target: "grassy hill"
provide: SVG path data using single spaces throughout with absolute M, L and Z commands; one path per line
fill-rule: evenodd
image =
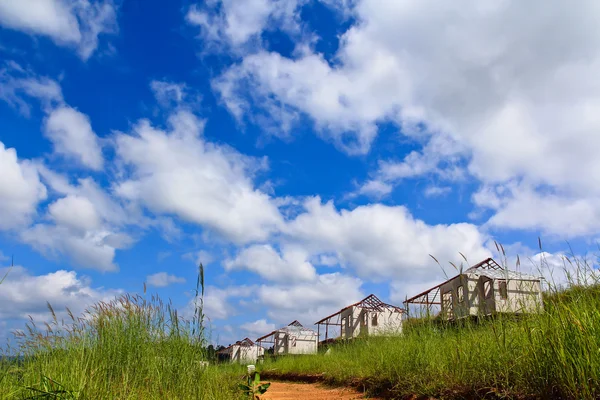
M 333 344 L 328 354 L 280 357 L 266 360 L 259 367 L 264 376 L 323 380 L 334 384 L 358 386 L 372 393 L 383 393 L 394 398 L 429 396 L 448 398 L 546 398 L 585 399 L 600 398 L 600 285 L 588 281 L 585 286 L 572 285 L 568 290 L 552 290 L 544 295 L 544 312 L 516 319 L 510 316 L 500 315 L 477 322 L 469 320 L 458 324 L 442 324 L 432 319 L 413 320 L 405 325 L 403 336 L 361 338 L 351 342 Z M 71 316 L 68 322 L 59 321 L 49 305 L 54 320 L 40 328 L 32 322 L 17 339 L 18 347 L 7 352 L 19 358 L 0 358 L 0 399 L 196 399 L 229 400 L 243 398 L 237 387 L 244 372 L 244 366 L 226 364 L 203 366 L 208 355 L 203 322 L 201 294 L 192 320 L 183 319 L 171 305 L 155 297 L 125 295 L 109 303 L 99 303 L 81 317 Z
M 458 324 L 441 324 L 436 321 L 421 320 L 416 323 L 408 323 L 402 337 L 376 337 L 356 339 L 350 342 L 333 345 L 330 353 L 313 356 L 281 357 L 276 360 L 268 360 L 262 368 L 271 376 L 298 377 L 312 375 L 336 384 L 362 386 L 372 393 L 385 393 L 399 397 L 416 395 L 453 398 L 472 397 L 562 398 L 577 399 L 600 397 L 600 286 L 572 287 L 571 289 L 545 296 L 545 311 L 540 314 L 519 318 L 503 315 L 477 322 L 471 320 Z

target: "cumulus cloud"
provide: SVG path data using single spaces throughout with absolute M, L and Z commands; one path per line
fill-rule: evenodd
M 229 46 L 234 49 L 244 45 L 253 40 L 258 40 L 263 30 L 277 28 L 292 33 L 298 31 L 297 13 L 299 5 L 304 2 L 300 0 L 212 0 L 200 6 L 195 4 L 190 7 L 186 15 L 187 22 L 200 28 L 200 35 L 204 40 L 206 45 L 215 49 Z
M 60 199 L 51 204 L 48 208 L 49 214 L 56 223 L 64 225 L 75 230 L 85 231 L 92 229 L 96 229 L 100 226 L 101 222 L 100 218 L 93 204 L 88 198 L 75 195 L 71 195 Z
M 364 195 L 369 197 L 380 198 L 385 196 L 391 193 L 393 189 L 393 186 L 383 181 L 375 179 L 371 179 L 360 186 L 355 192 L 351 194 L 351 198 L 358 195 Z
M 41 77 L 13 62 L 9 61 L 0 71 L 0 99 L 19 110 L 24 115 L 29 116 L 31 111 L 29 98 L 38 99 L 46 116 L 43 129 L 46 136 L 54 145 L 54 153 L 75 161 L 79 165 L 95 170 L 101 170 L 104 162 L 99 138 L 93 131 L 89 117 L 66 104 L 63 99 L 61 87 L 57 82 L 46 77 Z
M 0 186 L 0 229 L 9 229 L 21 227 L 27 225 L 36 213 L 39 202 L 45 199 L 47 195 L 46 188 L 41 182 L 36 169 L 28 160 L 19 160 L 15 149 L 5 147 L 4 143 L 0 142 Z
M 82 59 L 87 60 L 97 48 L 99 34 L 115 33 L 117 29 L 116 12 L 115 6 L 111 0 L 101 1 L 77 0 L 32 0 L 32 2 L 26 2 L 7 0 L 0 0 L 0 24 L 6 28 L 17 30 L 30 34 L 48 36 L 58 45 L 75 48 Z
M 434 197 L 446 195 L 452 191 L 451 187 L 445 186 L 435 186 L 431 185 L 433 186 L 429 186 L 425 189 L 424 194 L 427 197 Z
M 226 319 L 240 313 L 239 308 L 231 304 L 232 299 L 246 298 L 252 295 L 256 289 L 254 286 L 248 286 L 242 285 L 240 286 L 231 286 L 220 288 L 212 286 L 206 286 L 204 300 L 204 314 L 211 320 L 215 320 Z M 192 302 L 188 306 L 188 313 L 190 313 L 190 309 L 192 306 Z
M 66 106 L 61 106 L 51 111 L 46 119 L 44 128 L 46 136 L 53 142 L 55 152 L 70 158 L 74 159 L 83 166 L 96 170 L 102 169 L 103 165 L 103 159 L 101 147 L 98 138 L 92 129 L 89 118 L 84 114 L 73 108 Z
M 75 316 L 82 314 L 87 307 L 95 303 L 108 300 L 121 293 L 121 291 L 101 288 L 93 288 L 88 278 L 78 277 L 75 271 L 60 270 L 42 275 L 33 275 L 26 269 L 20 266 L 9 269 L 0 269 L 0 277 L 8 272 L 0 293 L 0 302 L 4 305 L 0 310 L 0 319 L 4 320 L 15 319 L 26 319 L 30 314 L 34 319 L 47 320 L 51 317 L 46 303 L 49 302 L 57 313 L 59 318 L 66 317 L 65 308 L 69 308 Z
M 240 326 L 241 329 L 251 336 L 251 338 L 259 337 L 264 335 L 275 330 L 275 324 L 269 323 L 264 319 L 260 319 L 253 322 L 248 322 L 241 325 Z
M 22 240 L 29 244 L 38 251 L 49 257 L 66 256 L 76 268 L 90 268 L 105 271 L 115 271 L 119 269 L 113 262 L 116 249 L 127 247 L 130 243 L 130 239 L 125 235 L 121 237 L 113 232 L 105 230 L 86 231 L 81 233 L 72 232 L 68 227 L 59 225 L 37 224 L 21 233 Z
M 360 288 L 363 283 L 360 279 L 339 273 L 320 274 L 316 281 L 304 283 L 292 283 L 285 285 L 263 285 L 257 289 L 257 300 L 266 308 L 268 317 L 282 325 L 297 319 L 308 326 L 318 319 L 365 297 Z
M 378 123 L 391 122 L 400 127 L 402 134 L 415 139 L 448 137 L 460 145 L 461 153 L 446 154 L 440 149 L 418 153 L 400 162 L 391 172 L 398 177 L 415 176 L 435 170 L 440 163 L 453 163 L 453 157 L 463 158 L 469 174 L 486 184 L 503 184 L 513 179 L 523 179 L 540 193 L 546 185 L 565 193 L 565 202 L 585 198 L 598 202 L 600 182 L 600 162 L 593 152 L 600 147 L 600 121 L 594 111 L 600 101 L 600 86 L 592 83 L 600 62 L 600 36 L 594 28 L 600 21 L 597 2 L 587 0 L 575 8 L 564 4 L 543 4 L 544 12 L 538 12 L 542 3 L 524 6 L 518 1 L 464 6 L 460 3 L 412 2 L 362 0 L 356 2 L 352 11 L 357 21 L 342 35 L 334 63 L 301 44 L 291 58 L 263 50 L 247 55 L 215 81 L 214 86 L 231 112 L 237 116 L 271 111 L 270 102 L 277 101 L 281 107 L 310 117 L 323 135 L 349 153 L 365 153 L 376 136 Z M 550 213 L 539 220 L 545 229 L 555 232 L 566 231 L 571 226 L 554 224 Z M 529 223 L 520 224 L 514 215 L 515 228 L 527 227 Z M 275 119 L 281 118 L 281 112 L 270 116 Z
M 53 258 L 65 256 L 75 268 L 89 268 L 105 271 L 115 271 L 119 268 L 114 262 L 116 250 L 128 248 L 135 240 L 125 231 L 125 227 L 134 223 L 143 226 L 146 222 L 136 209 L 120 204 L 89 178 L 79 180 L 77 185 L 72 185 L 67 178 L 52 171 L 42 165 L 35 166 L 54 193 L 62 195 L 48 206 L 46 216 L 47 222 L 40 222 L 20 232 L 21 239 L 46 256 Z
M 159 272 L 148 276 L 147 277 L 146 281 L 148 285 L 156 287 L 165 287 L 174 284 L 181 283 L 185 283 L 186 281 L 184 278 L 175 276 L 176 275 L 169 274 L 165 272 Z
M 182 105 L 197 106 L 201 99 L 201 95 L 193 94 L 191 89 L 184 83 L 177 83 L 159 80 L 152 80 L 150 86 L 156 100 L 160 106 L 168 109 L 177 107 Z
M 600 226 L 600 198 L 591 194 L 579 196 L 559 191 L 549 189 L 537 191 L 534 186 L 521 182 L 510 181 L 506 184 L 496 185 L 486 185 L 473 195 L 473 201 L 478 206 L 495 210 L 494 214 L 487 223 L 488 226 L 499 228 L 518 229 L 524 229 L 536 232 L 541 231 L 547 235 L 566 237 L 586 236 L 595 234 Z
M 182 258 L 192 261 L 197 267 L 201 263 L 204 267 L 214 262 L 216 257 L 211 253 L 205 250 L 197 250 L 199 251 L 188 252 L 183 254 Z
M 352 268 L 359 276 L 374 279 L 399 278 L 418 281 L 428 277 L 439 269 L 430 259 L 429 254 L 444 260 L 460 262 L 460 251 L 473 261 L 483 259 L 491 253 L 483 246 L 487 238 L 474 225 L 465 223 L 429 225 L 420 220 L 415 219 L 405 207 L 374 204 L 357 207 L 351 210 L 337 210 L 332 202 L 322 203 L 320 198 L 316 197 L 307 200 L 304 205 L 305 211 L 299 215 L 286 226 L 286 239 L 302 245 L 311 255 L 325 254 L 329 255 L 334 254 L 341 264 Z
M 284 248 L 280 255 L 271 245 L 254 245 L 244 249 L 233 259 L 226 260 L 224 264 L 226 270 L 245 269 L 257 273 L 263 278 L 268 280 L 284 282 L 310 281 L 316 279 L 316 273 L 315 269 L 311 263 L 307 261 L 308 254 L 300 248 L 290 247 Z
M 160 130 L 151 126 L 148 121 L 142 121 L 135 126 L 132 134 L 118 134 L 115 139 L 118 158 L 131 172 L 116 184 L 115 190 L 121 197 L 140 203 L 155 213 L 176 215 L 184 220 L 200 224 L 236 243 L 242 243 L 266 239 L 282 225 L 282 217 L 269 196 L 254 188 L 252 178 L 254 171 L 262 167 L 259 160 L 249 158 L 228 147 L 210 143 L 202 137 L 203 123 L 192 114 L 182 111 L 169 117 L 170 130 Z
M 62 90 L 60 86 L 56 81 L 49 78 L 39 76 L 12 61 L 7 61 L 0 70 L 0 100 L 4 101 L 12 107 L 16 108 L 22 115 L 29 116 L 31 110 L 30 105 L 25 98 L 34 98 L 39 100 L 44 108 L 48 109 L 63 102 Z

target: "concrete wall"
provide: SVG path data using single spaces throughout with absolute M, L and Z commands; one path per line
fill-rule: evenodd
M 541 283 L 537 281 L 527 281 L 515 279 L 506 279 L 506 299 L 502 297 L 501 285 L 502 279 L 493 279 L 484 275 L 472 274 L 462 274 L 449 281 L 440 287 L 440 296 L 442 303 L 441 311 L 444 319 L 457 319 L 469 316 L 488 315 L 498 312 L 515 313 L 536 312 L 541 304 Z M 463 302 L 459 301 L 459 293 L 461 285 L 463 289 Z M 486 289 L 489 295 L 486 296 Z
M 264 355 L 264 349 L 259 346 L 248 346 L 232 345 L 230 351 L 231 358 L 231 362 L 248 363 L 255 363 L 259 357 Z
M 288 343 L 288 354 L 317 354 L 318 338 L 316 332 L 313 334 L 304 334 L 296 336 L 290 333 Z
M 372 335 L 399 334 L 402 330 L 402 313 L 385 310 L 381 312 L 371 311 L 366 310 L 360 307 L 352 307 L 343 311 L 341 315 L 342 326 L 341 333 L 341 337 L 347 339 L 357 337 L 361 335 Z
M 449 319 L 462 318 L 468 316 L 473 311 L 478 312 L 472 308 L 477 309 L 478 285 L 477 279 L 471 279 L 466 275 L 462 274 L 447 282 L 440 287 L 440 298 L 442 302 L 441 312 L 445 319 Z M 459 297 L 459 288 L 463 287 L 462 302 Z
M 507 280 L 507 299 L 501 298 L 500 289 L 500 281 L 496 279 L 495 286 L 495 292 L 496 312 L 503 312 L 528 313 L 535 313 L 542 309 L 541 284 L 539 281 L 531 281 Z
M 400 334 L 402 331 L 403 313 L 386 310 L 382 312 L 370 312 L 368 320 L 369 322 L 369 335 L 389 335 Z M 376 321 L 373 319 L 376 318 Z
M 274 334 L 275 343 L 274 346 L 274 354 L 317 354 L 318 339 L 317 332 L 307 331 L 301 332 L 297 335 L 292 332 L 283 331 L 279 331 Z

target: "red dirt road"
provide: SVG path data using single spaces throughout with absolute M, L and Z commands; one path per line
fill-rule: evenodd
M 261 400 L 347 400 L 351 400 L 366 399 L 365 395 L 349 388 L 330 388 L 321 384 L 316 383 L 312 384 L 306 383 L 273 382 L 265 394 L 261 396 Z M 372 397 L 371 400 L 378 400 Z

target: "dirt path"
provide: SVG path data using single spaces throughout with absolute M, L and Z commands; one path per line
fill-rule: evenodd
M 321 384 L 316 383 L 312 384 L 306 383 L 272 382 L 271 386 L 263 396 L 261 396 L 261 400 L 301 400 L 305 399 L 310 400 L 349 400 L 366 399 L 364 395 L 352 389 L 344 388 L 330 388 Z M 371 400 L 378 400 L 372 397 Z

